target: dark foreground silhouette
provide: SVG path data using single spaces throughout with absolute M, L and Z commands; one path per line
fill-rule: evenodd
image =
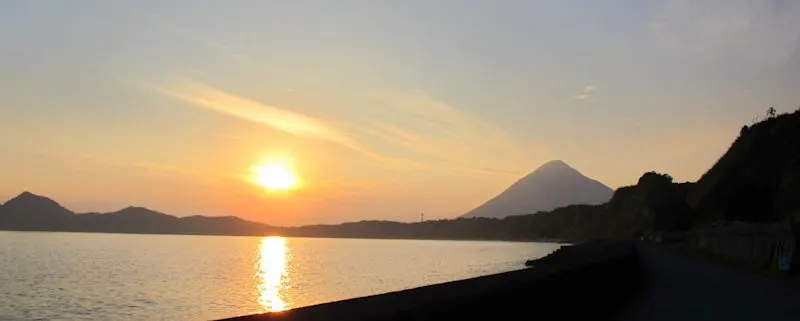
M 378 320 L 734 320 L 800 320 L 800 291 L 775 281 L 680 255 L 658 246 L 640 243 L 594 242 L 571 247 L 536 261 L 535 267 L 523 270 L 385 294 L 324 304 L 275 313 L 240 317 L 228 319 L 234 321 L 279 320 L 342 320 L 355 321 Z

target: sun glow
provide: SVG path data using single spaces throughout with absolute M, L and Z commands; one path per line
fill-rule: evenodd
M 256 184 L 271 190 L 288 190 L 298 187 L 299 181 L 296 176 L 288 166 L 282 163 L 265 163 L 263 164 L 256 165 L 251 168 L 251 181 Z

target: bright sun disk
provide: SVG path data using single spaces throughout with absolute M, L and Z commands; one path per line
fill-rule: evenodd
M 287 190 L 297 186 L 298 180 L 294 174 L 285 164 L 277 163 L 270 163 L 268 164 L 262 164 L 252 167 L 252 178 L 253 182 L 263 187 L 274 190 Z

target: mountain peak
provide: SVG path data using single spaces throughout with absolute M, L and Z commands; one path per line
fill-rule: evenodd
M 521 178 L 500 194 L 469 212 L 461 217 L 504 217 L 514 215 L 534 214 L 541 211 L 550 211 L 560 207 L 582 204 L 595 205 L 607 202 L 613 194 L 613 190 L 599 182 L 585 176 L 561 160 L 553 160 L 542 165 L 531 173 Z
M 16 197 L 8 201 L 2 205 L 5 214 L 14 213 L 17 215 L 28 216 L 26 215 L 61 217 L 74 214 L 55 201 L 49 198 L 31 193 L 32 192 L 24 191 Z
M 28 191 L 24 191 L 21 193 L 16 197 L 13 199 L 45 199 L 47 198 L 30 192 Z
M 23 204 L 21 203 L 28 204 L 37 203 L 41 204 L 45 206 L 54 206 L 61 207 L 60 204 L 49 198 L 42 196 L 26 191 L 24 191 L 16 197 L 6 202 L 6 204 Z
M 563 161 L 561 160 L 552 160 L 540 166 L 537 170 L 546 170 L 565 169 L 574 170 L 573 168 Z
M 25 197 L 32 196 L 36 196 L 36 195 L 28 191 L 24 191 L 17 197 Z
M 152 211 L 144 207 L 138 206 L 129 206 L 122 209 L 120 211 Z
M 169 215 L 156 211 L 144 207 L 136 206 L 129 206 L 125 208 L 109 214 L 122 215 L 128 215 L 139 216 L 143 215 L 148 216 L 169 216 Z

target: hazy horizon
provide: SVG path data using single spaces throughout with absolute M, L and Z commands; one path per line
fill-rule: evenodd
M 567 2 L 483 1 L 326 2 L 314 1 L 284 3 L 251 1 L 199 2 L 5 1 L 0 4 L 0 129 L 1 203 L 25 190 L 49 197 L 75 212 L 107 212 L 134 205 L 174 215 L 232 215 L 273 225 L 297 225 L 364 220 L 415 221 L 423 211 L 429 219 L 454 218 L 479 205 L 547 161 L 558 159 L 612 188 L 633 184 L 646 171 L 668 172 L 677 181 L 695 181 L 722 155 L 742 128 L 772 105 L 780 112 L 796 110 L 800 95 L 800 2 L 774 0 L 752 1 L 621 1 L 612 6 L 588 0 Z

